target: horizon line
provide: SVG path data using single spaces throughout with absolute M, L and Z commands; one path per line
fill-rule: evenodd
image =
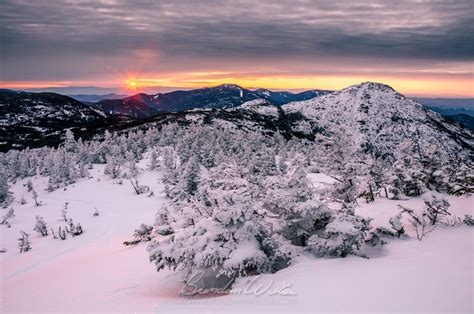
M 58 91 L 46 91 L 51 90 L 81 88 L 99 89 L 110 90 L 102 93 L 94 92 L 77 93 L 69 92 L 64 92 L 63 95 L 94 95 L 101 96 L 109 94 L 116 94 L 120 96 L 131 96 L 143 93 L 146 94 L 153 94 L 166 93 L 178 91 L 187 91 L 206 88 L 212 88 L 225 85 L 235 85 L 241 88 L 253 91 L 260 89 L 263 89 L 278 92 L 285 92 L 298 93 L 315 90 L 335 92 L 353 86 L 359 85 L 368 82 L 372 82 L 387 85 L 392 87 L 390 84 L 372 81 L 365 81 L 338 89 L 310 88 L 290 88 L 286 89 L 278 88 L 270 88 L 254 86 L 247 87 L 234 83 L 226 83 L 211 85 L 205 85 L 197 87 L 177 86 L 165 86 L 157 85 L 141 87 L 134 90 L 130 90 L 118 85 L 43 85 L 32 87 L 29 85 L 12 85 L 14 86 L 0 84 L 0 89 L 38 93 L 45 92 L 50 92 L 59 94 L 63 94 Z M 413 93 L 401 93 L 407 97 L 424 98 L 430 98 L 469 99 L 473 99 L 474 95 L 465 96 L 457 94 L 439 94 Z M 154 89 L 162 89 L 167 91 L 150 92 Z

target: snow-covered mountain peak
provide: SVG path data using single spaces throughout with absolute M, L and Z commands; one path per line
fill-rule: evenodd
M 240 90 L 243 88 L 238 85 L 234 84 L 223 84 L 219 85 L 213 88 L 220 89 L 227 89 L 236 90 Z
M 366 152 L 371 152 L 379 157 L 386 154 L 393 155 L 403 142 L 411 143 L 410 146 L 423 154 L 436 149 L 455 150 L 472 145 L 472 132 L 449 122 L 439 115 L 423 108 L 420 104 L 400 94 L 388 85 L 371 82 L 361 83 L 336 92 L 305 101 L 290 103 L 281 107 L 287 112 L 299 112 L 313 120 L 322 128 L 334 134 L 343 135 L 349 142 L 355 144 L 354 149 Z
M 392 87 L 386 84 L 375 82 L 368 81 L 362 83 L 347 87 L 347 88 L 341 90 L 341 92 L 344 91 L 355 91 L 372 92 L 377 91 L 385 93 L 397 93 Z

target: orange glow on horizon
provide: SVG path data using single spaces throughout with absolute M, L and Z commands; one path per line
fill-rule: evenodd
M 93 85 L 97 86 L 120 87 L 127 93 L 134 93 L 155 87 L 191 89 L 218 85 L 228 83 L 236 84 L 246 88 L 263 88 L 279 90 L 296 90 L 319 89 L 337 90 L 367 81 L 381 82 L 389 85 L 401 93 L 411 96 L 442 97 L 474 97 L 474 81 L 472 76 L 467 77 L 448 75 L 442 77 L 426 76 L 413 77 L 395 76 L 369 75 L 322 75 L 318 76 L 290 74 L 278 75 L 279 74 L 267 75 L 212 71 L 206 72 L 163 73 L 158 76 L 146 74 L 141 75 L 136 73 L 132 75 L 127 75 L 125 79 L 116 78 L 112 81 L 104 82 L 0 82 L 0 87 L 18 89 Z

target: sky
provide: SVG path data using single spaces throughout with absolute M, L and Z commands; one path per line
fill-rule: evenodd
M 250 88 L 256 87 L 291 90 L 318 89 L 338 89 L 366 81 L 383 82 L 408 95 L 439 97 L 474 97 L 474 0 L 438 1 L 415 0 L 383 1 L 348 1 L 272 0 L 235 1 L 85 0 L 2 0 L 0 14 L 0 86 L 4 88 L 25 88 L 56 86 L 98 86 L 138 90 L 153 86 L 188 89 L 225 83 L 233 83 Z

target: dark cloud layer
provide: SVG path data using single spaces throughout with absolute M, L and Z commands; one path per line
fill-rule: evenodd
M 432 64 L 473 61 L 474 57 L 474 16 L 472 0 L 438 1 L 409 0 L 393 1 L 288 1 L 163 1 L 141 0 L 128 1 L 110 0 L 95 1 L 69 0 L 3 0 L 0 12 L 0 61 L 3 80 L 32 80 L 47 77 L 54 79 L 73 79 L 75 75 L 82 77 L 109 69 L 124 70 L 130 59 L 141 58 L 152 71 L 170 71 L 174 69 L 221 68 L 233 62 L 238 66 L 245 64 L 249 66 L 293 60 L 297 63 L 321 60 L 360 60 L 362 66 L 371 66 L 372 62 L 392 64 Z

